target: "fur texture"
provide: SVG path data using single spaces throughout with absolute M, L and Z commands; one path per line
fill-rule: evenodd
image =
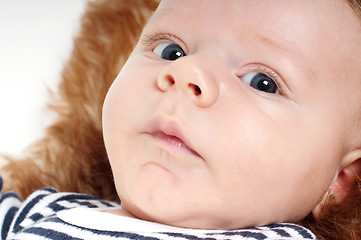
M 156 7 L 158 3 L 154 0 L 97 0 L 89 3 L 81 21 L 81 29 L 79 35 L 74 41 L 74 45 L 71 55 L 62 72 L 62 79 L 59 86 L 59 94 L 54 94 L 50 107 L 58 114 L 57 121 L 47 129 L 45 137 L 32 145 L 27 151 L 25 159 L 12 159 L 8 157 L 9 162 L 0 171 L 5 183 L 4 190 L 12 190 L 24 198 L 40 187 L 51 186 L 63 191 L 81 192 L 95 195 L 108 199 L 117 199 L 113 183 L 112 176 L 105 149 L 102 136 L 101 113 L 103 101 L 108 89 L 132 50 L 148 17 Z

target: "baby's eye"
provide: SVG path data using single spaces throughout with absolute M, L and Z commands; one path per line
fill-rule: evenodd
M 154 48 L 153 52 L 159 57 L 163 59 L 173 61 L 181 57 L 185 56 L 185 54 L 182 48 L 178 45 L 174 43 L 164 42 L 165 43 L 161 43 Z
M 277 85 L 272 78 L 262 73 L 256 72 L 250 72 L 241 77 L 241 80 L 248 84 L 252 87 L 260 91 L 266 92 L 268 93 L 279 94 L 279 91 Z

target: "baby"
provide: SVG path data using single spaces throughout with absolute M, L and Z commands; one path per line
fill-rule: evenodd
M 361 171 L 361 76 L 361 30 L 360 19 L 346 0 L 279 0 L 275 1 L 227 0 L 162 0 L 158 8 L 145 27 L 137 45 L 108 92 L 103 109 L 103 129 L 104 139 L 121 205 L 86 195 L 56 192 L 52 189 L 38 190 L 23 203 L 12 193 L 3 194 L 0 207 L 1 239 L 139 239 L 317 239 L 312 232 L 298 225 L 311 213 L 318 220 L 322 215 L 322 206 L 332 198 L 333 204 L 341 204 L 347 196 Z

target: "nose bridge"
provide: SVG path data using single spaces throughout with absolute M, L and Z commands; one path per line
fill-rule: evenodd
M 161 71 L 157 80 L 158 87 L 162 91 L 169 91 L 171 90 L 180 91 L 188 97 L 190 97 L 194 103 L 201 107 L 208 107 L 215 103 L 219 95 L 219 86 L 215 74 L 214 74 L 216 66 L 208 60 L 203 57 L 192 55 L 194 56 L 186 56 L 178 59 L 170 64 Z

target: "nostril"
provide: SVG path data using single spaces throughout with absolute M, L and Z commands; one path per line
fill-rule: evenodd
M 166 75 L 163 75 L 158 78 L 156 83 L 159 89 L 164 92 L 169 90 L 175 83 L 175 80 L 173 76 L 169 74 L 164 74 Z
M 202 94 L 202 92 L 199 86 L 198 86 L 194 84 L 188 84 L 189 87 L 193 90 L 195 95 L 197 96 Z
M 175 80 L 174 79 L 171 75 L 167 75 L 167 78 L 169 86 L 174 85 L 175 84 Z

